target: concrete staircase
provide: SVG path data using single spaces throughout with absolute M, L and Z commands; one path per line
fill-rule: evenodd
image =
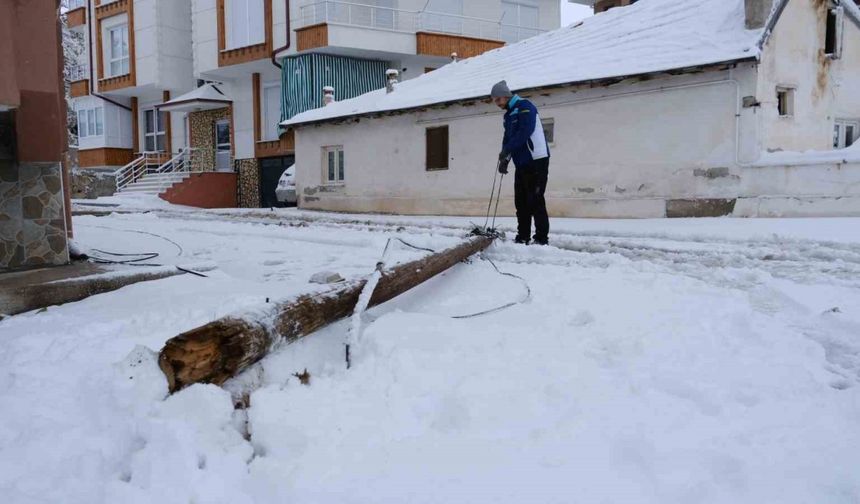
M 144 175 L 136 181 L 126 185 L 119 190 L 120 193 L 137 193 L 158 195 L 164 193 L 175 185 L 181 183 L 191 175 L 187 172 L 174 172 L 172 173 L 149 173 Z

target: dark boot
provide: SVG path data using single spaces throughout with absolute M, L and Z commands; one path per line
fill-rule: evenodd
M 523 238 L 519 235 L 515 237 L 514 242 L 517 244 L 521 244 L 528 245 L 529 243 L 529 239 L 527 238 Z
M 548 238 L 543 238 L 536 235 L 533 238 L 533 243 L 537 245 L 548 245 Z

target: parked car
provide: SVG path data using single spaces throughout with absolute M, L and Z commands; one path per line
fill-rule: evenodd
M 280 178 L 275 192 L 277 199 L 280 203 L 295 205 L 297 202 L 297 196 L 295 178 L 295 163 L 285 170 Z

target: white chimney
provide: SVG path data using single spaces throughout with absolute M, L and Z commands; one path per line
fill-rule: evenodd
M 774 0 L 745 0 L 745 15 L 746 21 L 745 23 L 746 29 L 759 29 L 765 26 L 773 9 Z
M 325 107 L 331 104 L 335 101 L 334 95 L 335 89 L 331 86 L 325 86 L 323 89 L 323 103 Z
M 450 56 L 452 61 L 456 63 L 458 60 L 458 53 L 456 52 L 452 52 Z
M 399 80 L 399 72 L 394 69 L 387 69 L 386 72 L 386 90 L 388 94 L 394 91 L 395 85 Z

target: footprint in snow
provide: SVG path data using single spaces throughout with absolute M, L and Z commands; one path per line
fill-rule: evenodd
M 569 319 L 568 324 L 574 327 L 581 327 L 586 326 L 594 322 L 595 318 L 592 313 L 586 310 L 580 310 Z

